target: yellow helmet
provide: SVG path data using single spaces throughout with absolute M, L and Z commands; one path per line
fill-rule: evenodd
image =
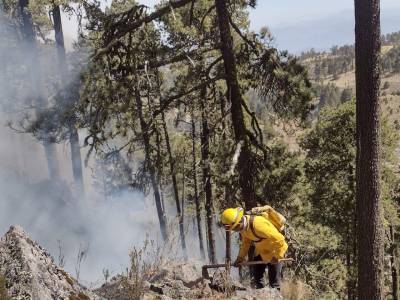
M 224 225 L 229 229 L 233 229 L 238 225 L 242 218 L 244 214 L 244 212 L 243 208 L 239 207 L 237 208 L 229 208 L 223 211 L 221 215 L 221 223 Z

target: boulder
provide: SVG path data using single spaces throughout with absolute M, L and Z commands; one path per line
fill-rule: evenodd
M 12 226 L 4 236 L 0 240 L 0 273 L 4 278 L 6 282 L 5 286 L 9 296 L 13 299 L 36 300 L 51 300 L 56 299 L 74 300 L 103 299 L 81 285 L 69 274 L 61 268 L 56 265 L 51 255 L 36 242 L 29 237 L 20 226 Z

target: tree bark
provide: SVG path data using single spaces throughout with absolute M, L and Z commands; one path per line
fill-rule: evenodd
M 213 212 L 212 189 L 210 172 L 209 151 L 209 128 L 207 118 L 207 114 L 205 104 L 207 101 L 207 91 L 204 87 L 201 92 L 200 103 L 201 107 L 202 119 L 201 142 L 201 158 L 202 162 L 203 184 L 203 189 L 205 197 L 205 203 L 207 226 L 208 250 L 209 259 L 212 263 L 216 263 L 216 259 L 215 242 L 213 230 Z
M 161 115 L 162 119 L 162 124 L 164 132 L 165 141 L 168 155 L 168 159 L 170 167 L 170 172 L 172 181 L 174 197 L 176 205 L 180 233 L 181 245 L 183 253 L 185 259 L 187 259 L 187 252 L 185 236 L 182 211 L 179 196 L 178 185 L 176 176 L 175 161 L 172 152 L 168 131 L 166 124 L 164 111 Z
M 383 287 L 382 283 L 383 271 L 383 232 L 382 215 L 380 199 L 380 181 L 379 149 L 380 145 L 379 136 L 379 99 L 380 71 L 379 67 L 380 57 L 380 0 L 355 0 L 355 49 L 356 71 L 356 112 L 357 146 L 358 157 L 357 166 L 357 184 L 356 191 L 357 209 L 358 280 L 358 299 L 383 299 Z
M 66 75 L 67 70 L 66 63 L 66 54 L 63 33 L 63 29 L 62 25 L 61 16 L 60 6 L 58 5 L 54 5 L 52 10 L 53 20 L 53 26 L 55 33 L 55 37 L 57 53 L 59 65 L 59 71 L 61 72 L 62 76 L 62 77 Z
M 205 259 L 205 255 L 203 238 L 202 227 L 201 210 L 198 192 L 197 174 L 197 170 L 196 147 L 196 130 L 194 116 L 192 111 L 191 121 L 192 151 L 192 172 L 194 188 L 194 197 L 196 209 L 197 231 L 198 229 L 199 246 L 200 252 L 202 259 Z
M 21 12 L 21 16 L 22 22 L 21 27 L 21 31 L 23 38 L 28 70 L 31 79 L 32 87 L 31 92 L 33 100 L 32 103 L 35 107 L 35 113 L 37 114 L 39 109 L 47 106 L 48 103 L 42 94 L 41 79 L 41 70 L 39 62 L 38 49 L 37 50 L 36 39 L 32 17 L 28 9 L 29 0 L 19 0 L 19 4 Z M 58 180 L 60 177 L 60 170 L 57 157 L 56 145 L 46 138 L 43 143 L 48 170 L 49 178 Z
M 158 216 L 161 234 L 164 241 L 168 241 L 168 235 L 167 230 L 165 213 L 163 209 L 158 184 L 157 185 L 156 171 L 151 158 L 151 154 L 150 139 L 148 131 L 148 127 L 143 115 L 142 100 L 138 88 L 135 88 L 135 97 L 136 105 L 138 113 L 140 126 L 142 133 L 142 137 L 144 146 L 145 154 L 145 158 L 148 170 L 150 175 L 150 179 L 154 194 L 156 207 Z
M 352 300 L 355 298 L 354 291 L 354 281 L 352 275 L 352 271 L 353 265 L 351 257 L 352 251 L 352 243 L 353 235 L 351 232 L 351 228 L 352 224 L 350 222 L 347 224 L 346 237 L 346 264 L 348 275 L 346 284 L 347 288 L 347 298 L 348 300 Z
M 226 109 L 225 97 L 223 93 L 218 91 L 218 97 L 220 101 L 221 121 L 222 133 L 222 139 L 223 141 L 226 140 L 226 123 L 225 119 Z
M 242 147 L 238 162 L 239 176 L 239 183 L 241 188 L 242 198 L 244 200 L 246 208 L 249 209 L 256 206 L 255 194 L 252 177 L 251 162 L 251 151 L 247 136 L 247 131 L 244 119 L 242 107 L 243 98 L 241 94 L 240 88 L 237 76 L 236 61 L 233 49 L 233 40 L 230 29 L 229 14 L 225 0 L 215 0 L 221 44 L 221 52 L 224 60 L 225 78 L 228 90 L 228 98 L 231 103 L 231 115 L 236 144 L 242 141 L 244 142 Z
M 186 192 L 185 189 L 185 179 L 186 181 L 185 174 L 185 157 L 186 159 L 185 152 L 183 153 L 182 166 L 182 187 L 181 206 L 181 215 L 180 224 L 182 224 L 181 229 L 182 227 L 183 236 L 185 236 L 184 229 L 184 225 L 185 207 Z M 184 255 L 184 259 L 187 260 L 187 256 L 186 245 L 185 243 Z
M 74 180 L 78 193 L 79 194 L 84 192 L 84 187 L 81 156 L 78 131 L 73 121 L 69 126 L 70 136 L 69 140 L 70 144 L 72 171 Z M 59 70 L 61 77 L 62 82 L 65 82 L 67 79 L 67 73 L 66 54 L 64 41 L 62 23 L 61 18 L 60 5 L 54 5 L 52 11 L 55 35 L 56 46 L 59 66 Z
M 397 248 L 395 240 L 395 230 L 393 225 L 390 225 L 389 229 L 390 231 L 390 240 L 391 238 L 390 245 L 390 259 L 391 267 L 392 287 L 392 299 L 394 300 L 398 300 L 398 279 L 397 258 Z
M 356 297 L 356 282 L 354 268 L 356 257 L 354 252 L 355 246 L 354 236 L 356 232 L 355 225 L 356 220 L 355 211 L 355 204 L 349 208 L 348 213 L 347 219 L 348 219 L 347 225 L 346 236 L 346 263 L 348 272 L 347 285 L 347 294 L 349 300 L 354 300 Z M 348 171 L 349 176 L 348 187 L 349 191 L 351 191 L 348 198 L 348 202 L 351 203 L 354 198 L 355 186 L 355 177 L 354 166 L 350 163 Z

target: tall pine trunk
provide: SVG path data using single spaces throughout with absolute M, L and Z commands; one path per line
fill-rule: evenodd
M 29 72 L 32 86 L 31 92 L 33 100 L 32 104 L 36 107 L 35 111 L 36 115 L 40 109 L 46 107 L 48 103 L 42 94 L 41 77 L 41 70 L 39 60 L 38 49 L 36 43 L 36 39 L 32 17 L 28 9 L 29 0 L 19 0 L 19 4 L 21 13 L 21 31 L 24 42 L 24 49 Z M 47 162 L 49 177 L 56 180 L 60 178 L 60 171 L 56 148 L 55 144 L 49 139 L 45 139 L 43 142 L 44 149 Z
M 156 170 L 152 161 L 151 154 L 150 135 L 149 137 L 148 127 L 143 114 L 142 100 L 138 88 L 135 88 L 135 99 L 139 120 L 141 130 L 145 153 L 145 162 L 150 175 L 150 179 L 153 190 L 157 212 L 160 228 L 161 234 L 164 241 L 168 240 L 167 225 L 165 213 L 163 209 L 160 194 L 159 188 L 156 176 Z
M 200 252 L 202 259 L 205 259 L 204 243 L 203 238 L 202 227 L 201 210 L 198 192 L 197 173 L 197 169 L 196 146 L 196 128 L 195 124 L 194 115 L 192 111 L 191 120 L 191 127 L 192 149 L 192 171 L 194 190 L 194 197 L 196 210 L 197 230 L 198 230 L 199 246 Z
M 351 222 L 350 221 L 348 225 L 347 223 L 346 238 L 346 266 L 348 274 L 346 285 L 347 287 L 347 300 L 351 300 L 355 299 L 355 293 L 354 280 L 352 275 L 353 273 L 353 261 L 351 256 L 352 254 L 352 240 L 354 237 L 352 233 L 351 232 L 351 227 L 353 226 Z
M 354 239 L 354 235 L 356 231 L 355 226 L 356 221 L 355 210 L 355 203 L 353 207 L 348 216 L 347 228 L 346 233 L 346 264 L 348 273 L 347 284 L 347 292 L 348 300 L 352 300 L 356 299 L 356 282 L 354 269 L 355 265 L 356 256 L 354 252 L 355 247 L 356 247 Z M 349 191 L 355 191 L 355 173 L 353 165 L 349 165 L 348 171 L 350 175 L 349 177 L 348 186 Z M 348 201 L 352 200 L 354 195 L 352 192 Z
M 241 189 L 242 197 L 248 210 L 256 205 L 255 193 L 253 183 L 253 174 L 251 168 L 251 152 L 249 143 L 246 132 L 247 132 L 243 114 L 242 103 L 243 101 L 237 76 L 236 61 L 233 49 L 233 39 L 231 33 L 229 19 L 229 13 L 227 7 L 227 2 L 224 0 L 215 0 L 216 11 L 217 13 L 221 45 L 221 51 L 224 62 L 226 84 L 228 89 L 228 98 L 231 103 L 231 115 L 235 138 L 236 143 L 243 141 L 238 163 L 239 177 L 239 182 Z
M 397 247 L 395 239 L 395 232 L 394 225 L 390 225 L 389 229 L 390 231 L 390 261 L 391 269 L 392 289 L 392 299 L 394 300 L 398 300 L 398 278 L 397 257 Z
M 203 189 L 205 197 L 205 204 L 206 214 L 207 228 L 208 250 L 209 259 L 212 263 L 216 263 L 216 259 L 215 240 L 213 230 L 213 211 L 212 190 L 209 155 L 210 152 L 209 147 L 209 127 L 207 119 L 208 118 L 206 109 L 207 97 L 207 91 L 204 87 L 201 92 L 200 102 L 201 110 L 202 127 L 201 134 L 201 159 L 202 163 L 203 183 Z
M 357 220 L 358 272 L 358 299 L 383 299 L 383 235 L 382 212 L 380 197 L 380 170 L 379 151 L 380 147 L 379 134 L 379 99 L 380 71 L 379 67 L 380 57 L 380 0 L 355 0 L 355 50 L 356 72 L 356 112 L 357 150 L 358 154 L 356 182 Z
M 74 180 L 78 193 L 84 193 L 84 187 L 81 155 L 79 143 L 79 138 L 78 131 L 73 120 L 69 126 L 70 139 L 69 137 L 71 155 L 72 171 Z M 67 79 L 67 72 L 66 55 L 63 32 L 61 18 L 60 5 L 54 5 L 52 10 L 55 35 L 56 46 L 58 59 L 59 63 L 59 71 L 61 76 L 62 85 Z
M 180 202 L 179 196 L 178 185 L 176 175 L 175 160 L 173 156 L 171 147 L 170 142 L 169 135 L 165 119 L 165 115 L 163 111 L 161 115 L 162 119 L 162 124 L 164 132 L 165 141 L 167 150 L 171 176 L 173 188 L 174 197 L 177 211 L 179 226 L 181 245 L 183 253 L 185 259 L 187 259 L 187 252 L 185 236 L 183 219 L 183 215 Z M 183 202 L 183 197 L 182 200 Z

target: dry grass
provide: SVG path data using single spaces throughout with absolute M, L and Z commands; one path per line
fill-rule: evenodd
M 288 300 L 297 300 L 312 299 L 316 299 L 313 295 L 311 288 L 302 282 L 298 280 L 293 281 L 287 280 L 282 283 L 281 289 L 281 293 L 283 297 L 283 299 Z
M 390 51 L 394 46 L 392 45 L 383 45 L 381 48 L 381 54 L 383 55 Z
M 89 297 L 85 294 L 81 292 L 77 295 L 78 296 L 74 295 L 74 294 L 69 297 L 69 300 L 90 300 L 90 297 Z
M 64 277 L 68 283 L 69 284 L 72 286 L 74 285 L 74 282 L 72 278 L 71 278 L 67 272 L 62 269 L 59 269 L 59 271 Z
M 143 246 L 140 248 L 134 247 L 130 254 L 130 267 L 126 279 L 125 285 L 128 291 L 130 298 L 135 300 L 137 299 L 141 299 L 145 291 L 145 282 L 157 273 L 162 263 L 161 248 L 152 241 L 146 239 Z
M 11 300 L 11 297 L 8 296 L 8 293 L 6 287 L 6 280 L 4 276 L 0 275 L 0 300 Z
M 128 270 L 125 280 L 125 285 L 128 291 L 130 299 L 137 300 L 141 299 L 145 291 L 145 283 L 150 280 L 159 273 L 162 268 L 167 266 L 169 262 L 176 259 L 175 255 L 178 253 L 177 245 L 179 245 L 178 241 L 179 237 L 177 234 L 171 234 L 175 231 L 169 230 L 170 233 L 168 242 L 162 245 L 148 238 L 146 238 L 142 246 L 133 248 L 129 255 L 130 257 L 130 267 Z

